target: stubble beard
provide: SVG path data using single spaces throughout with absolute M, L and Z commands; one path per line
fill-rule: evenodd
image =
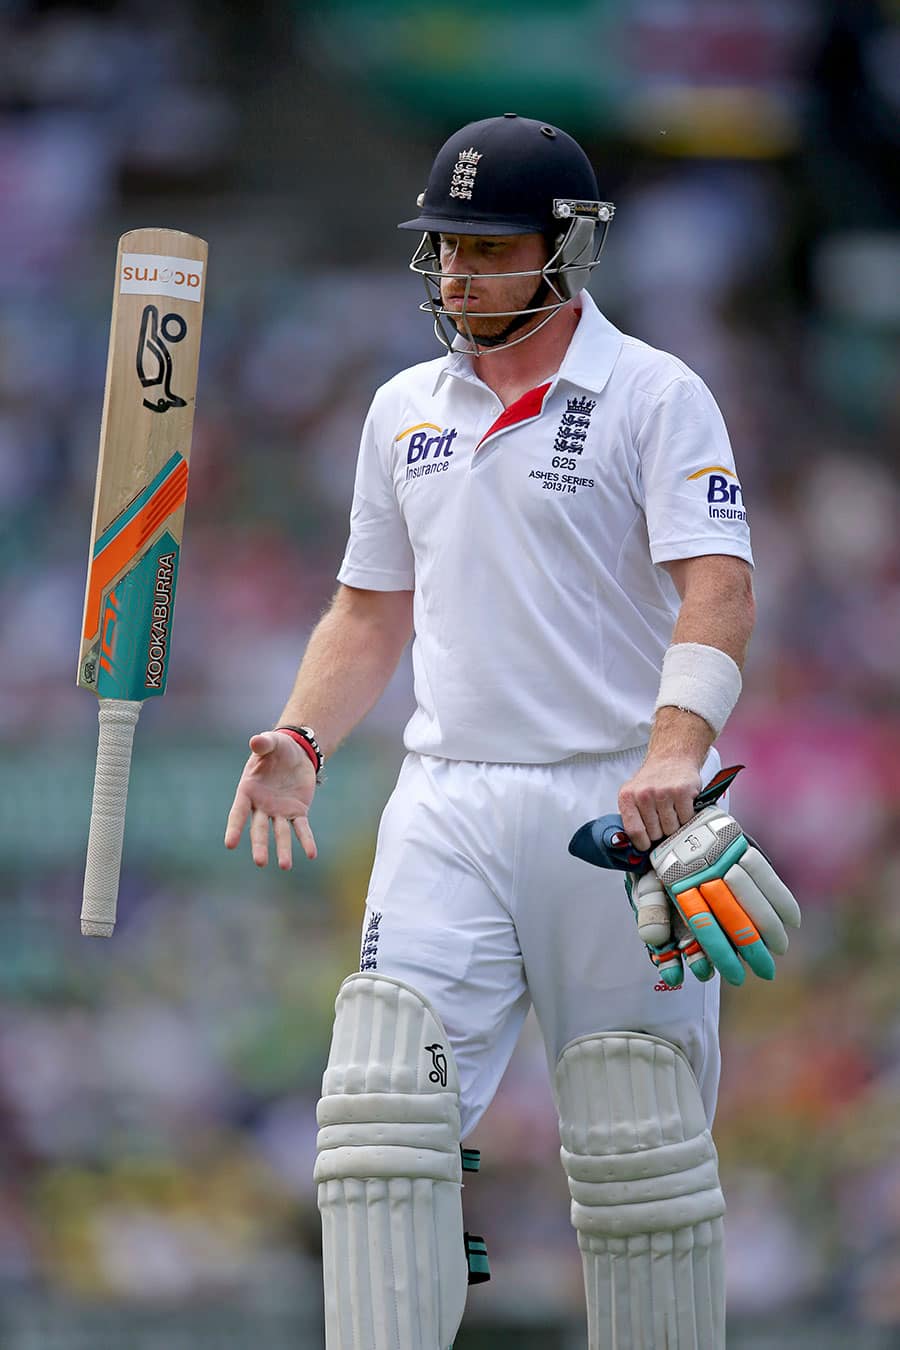
M 512 294 L 489 304 L 492 310 L 512 311 L 503 317 L 488 318 L 480 316 L 477 310 L 466 309 L 465 314 L 448 308 L 442 296 L 442 302 L 457 331 L 463 338 L 468 339 L 470 332 L 473 338 L 492 338 L 502 334 L 520 311 L 532 305 L 536 285 L 523 281 L 521 293 Z M 542 313 L 538 312 L 530 317 L 530 323 L 545 317 Z

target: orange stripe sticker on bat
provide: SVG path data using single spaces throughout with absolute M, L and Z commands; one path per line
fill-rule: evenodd
M 760 940 L 760 935 L 724 880 L 716 879 L 701 884 L 700 891 L 723 929 L 737 946 L 745 946 Z
M 186 460 L 181 460 L 177 467 L 139 511 L 133 515 L 94 558 L 91 565 L 83 637 L 88 640 L 97 633 L 100 624 L 102 596 L 106 586 L 136 558 L 149 540 L 172 514 L 184 504 L 187 492 L 188 466 Z

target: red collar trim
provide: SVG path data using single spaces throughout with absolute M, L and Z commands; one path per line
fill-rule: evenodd
M 490 438 L 499 432 L 519 423 L 535 418 L 542 412 L 544 401 L 552 382 L 548 382 L 528 391 L 501 413 L 475 447 L 476 451 Z

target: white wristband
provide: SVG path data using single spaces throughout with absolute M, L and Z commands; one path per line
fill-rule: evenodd
M 665 706 L 672 706 L 697 714 L 707 722 L 717 737 L 720 733 L 738 700 L 742 686 L 740 669 L 731 657 L 716 647 L 698 643 L 677 643 L 669 646 L 664 657 L 660 686 L 654 711 Z

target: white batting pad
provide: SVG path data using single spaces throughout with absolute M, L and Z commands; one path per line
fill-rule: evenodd
M 461 1204 L 459 1079 L 449 1043 L 438 1015 L 417 991 L 395 979 L 368 972 L 350 976 L 339 989 L 331 1050 L 317 1112 L 319 1127 L 315 1173 L 323 1231 L 326 1350 L 449 1350 L 463 1315 L 468 1283 Z
M 556 1093 L 560 1117 L 561 1153 L 572 1199 L 571 1215 L 582 1253 L 588 1316 L 589 1350 L 721 1350 L 725 1345 L 723 1216 L 725 1205 L 718 1178 L 717 1159 L 697 1081 L 684 1054 L 675 1046 L 650 1035 L 615 1032 L 579 1038 L 563 1050 L 556 1069 Z

